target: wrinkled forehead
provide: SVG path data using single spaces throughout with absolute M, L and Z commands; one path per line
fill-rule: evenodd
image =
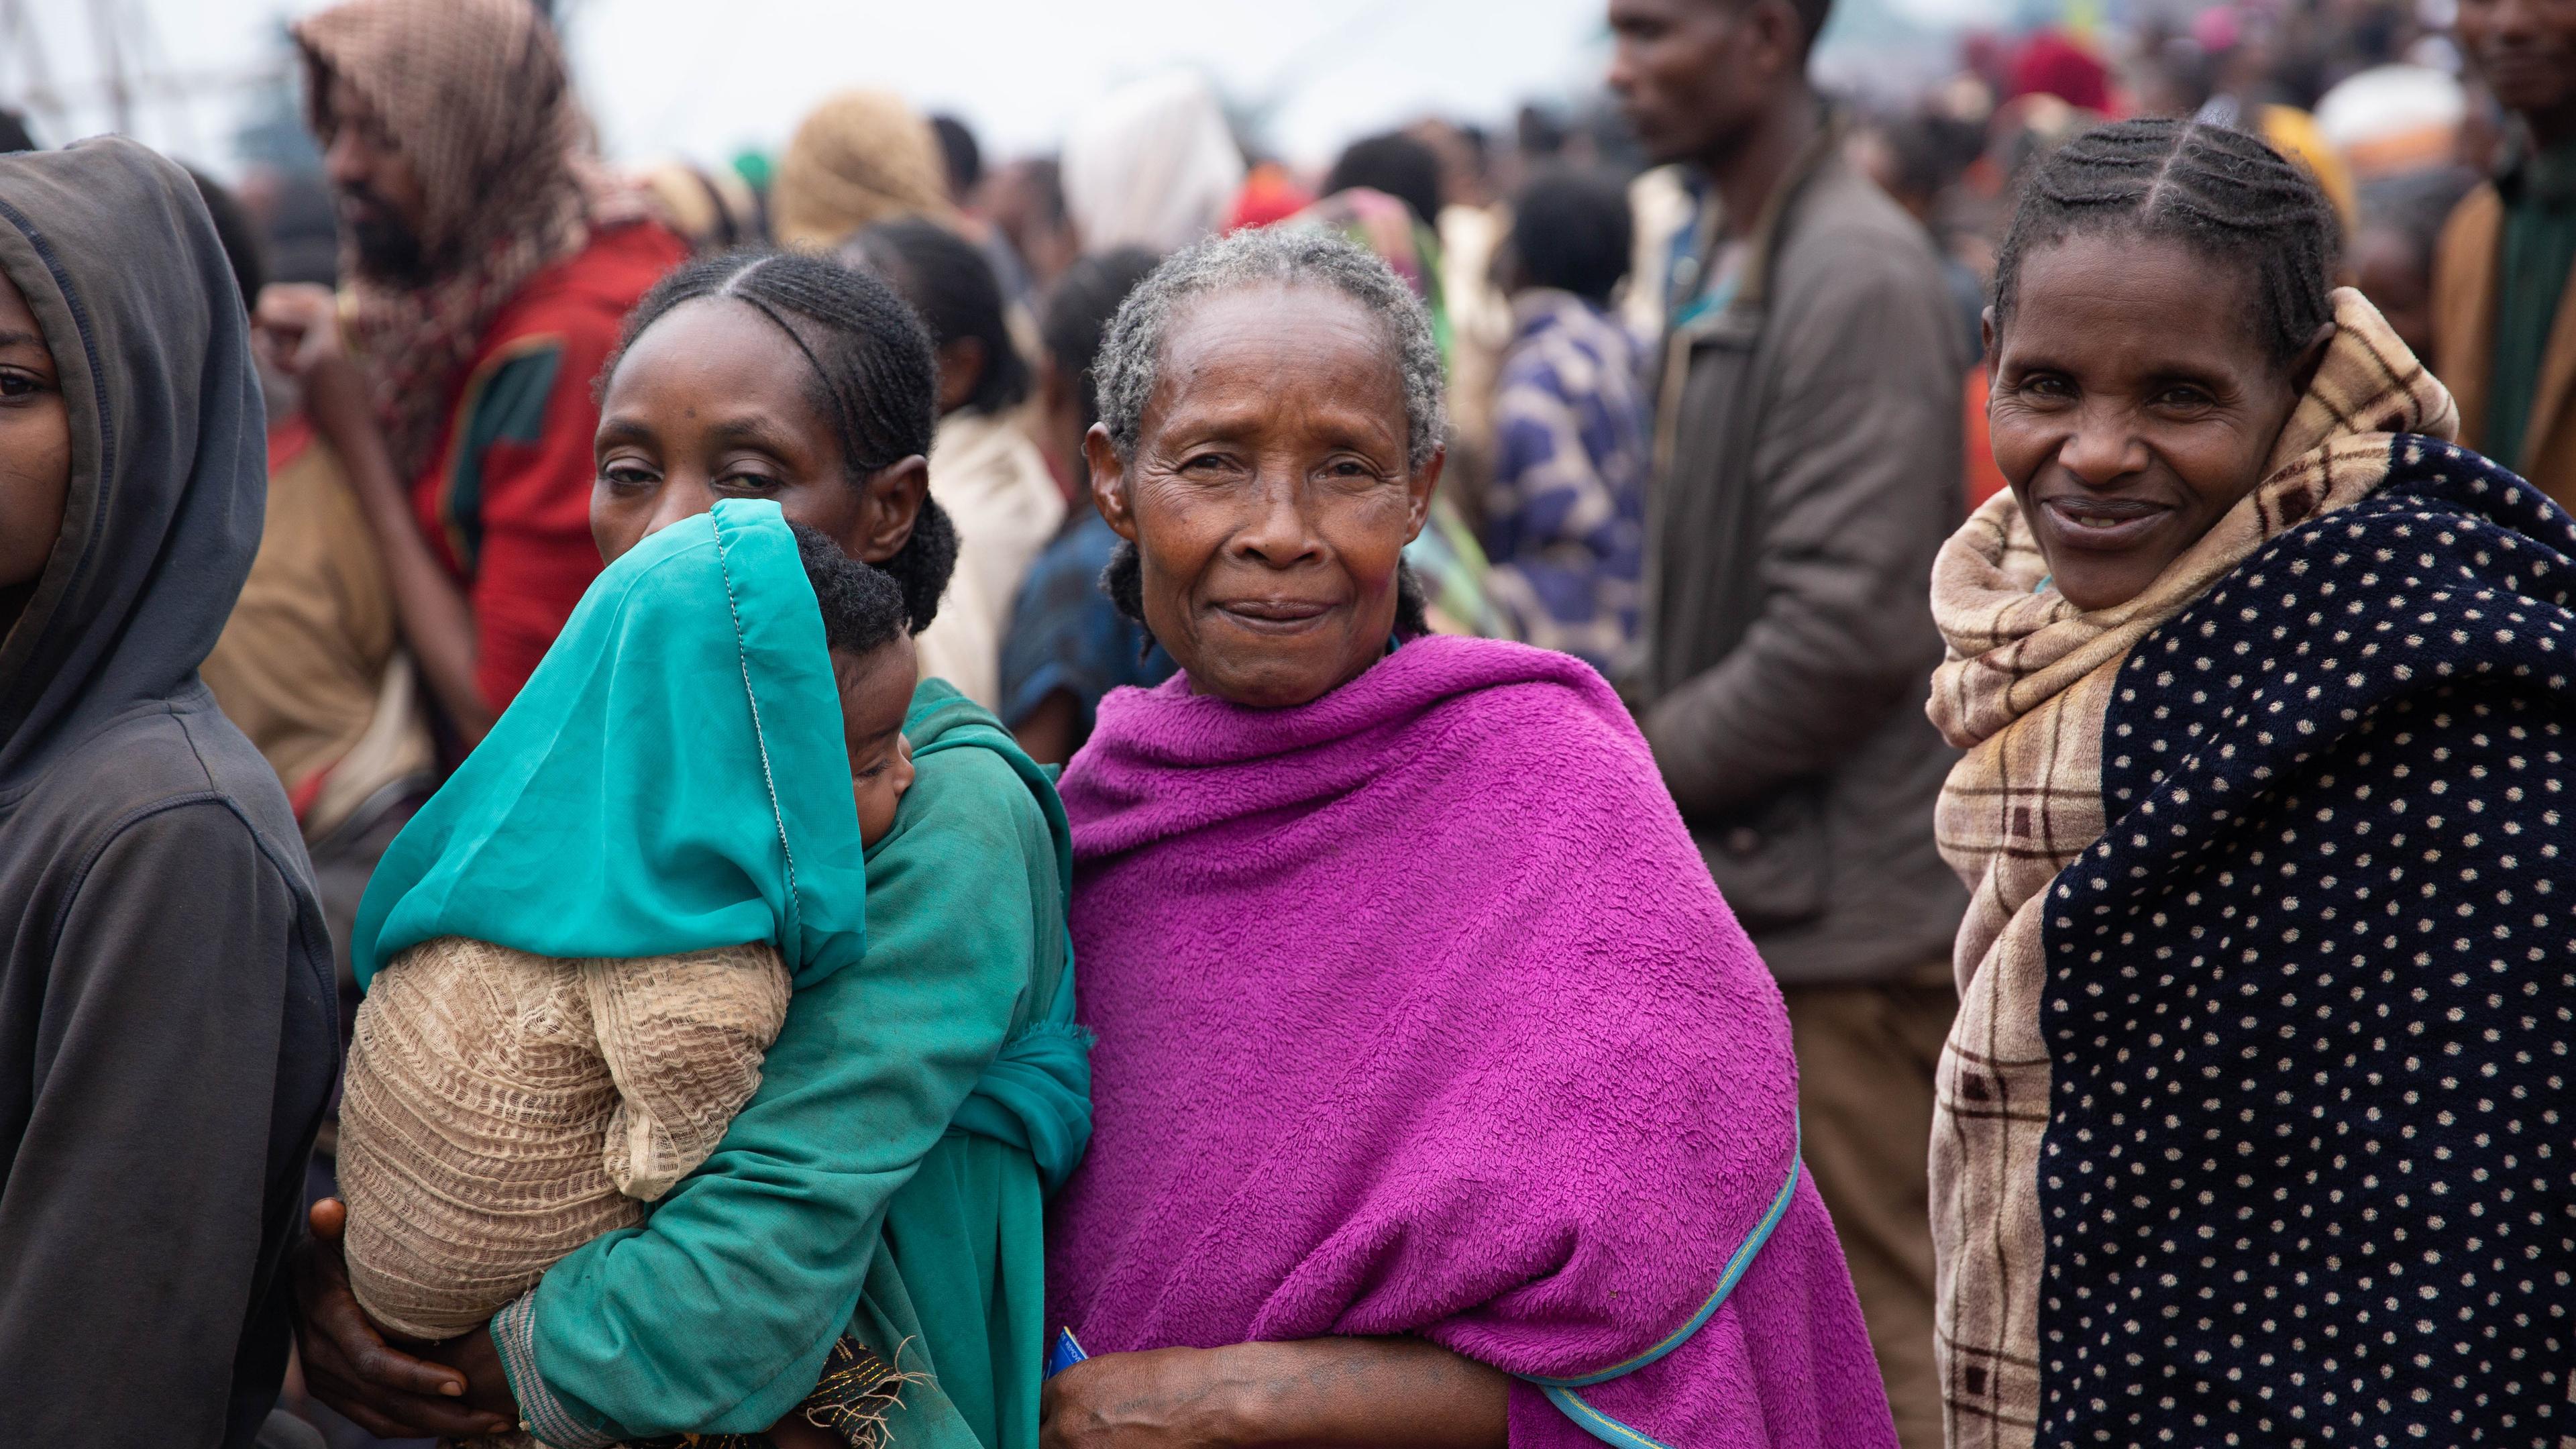
M 1383 405 L 1401 436 L 1407 426 L 1402 351 L 1394 326 L 1348 294 L 1327 285 L 1262 281 L 1192 295 L 1179 300 L 1161 341 L 1156 394 L 1149 411 L 1167 411 L 1209 387 L 1277 387 L 1329 380 L 1337 396 L 1356 405 Z

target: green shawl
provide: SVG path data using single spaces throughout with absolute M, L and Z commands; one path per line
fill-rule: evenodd
M 864 949 L 866 874 L 836 691 L 818 607 L 791 534 L 775 503 L 730 501 L 649 537 L 597 578 L 532 676 L 487 737 L 388 848 L 364 895 L 352 943 L 360 985 L 397 952 L 432 937 L 461 936 L 550 957 L 651 957 L 764 940 L 776 942 L 799 989 L 859 959 Z
M 1042 1358 L 1043 1198 L 1078 1161 L 1089 1135 L 1087 1039 L 1073 1024 L 1072 970 L 1064 930 L 1070 839 L 1053 786 L 991 716 L 936 680 L 919 686 L 906 725 L 919 773 L 889 835 L 860 855 L 837 701 L 810 587 L 774 504 L 729 501 L 656 534 L 605 571 L 495 731 L 389 850 L 361 910 L 357 957 L 366 973 L 413 941 L 455 933 L 549 955 L 646 955 L 766 938 L 779 941 L 799 985 L 756 1092 L 707 1162 L 653 1206 L 646 1226 L 603 1235 L 564 1258 L 495 1324 L 523 1411 L 567 1445 L 679 1432 L 756 1432 L 801 1401 L 842 1333 L 928 1381 L 908 1385 L 888 1425 L 907 1449 L 1033 1449 Z

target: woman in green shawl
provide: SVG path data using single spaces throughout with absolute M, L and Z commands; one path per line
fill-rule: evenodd
M 1087 1063 L 1074 1027 L 1063 921 L 1068 835 L 1051 785 L 990 716 L 935 679 L 918 687 L 904 726 L 917 774 L 889 833 L 864 852 L 864 955 L 796 992 L 755 1094 L 708 1160 L 660 1200 L 643 1226 L 602 1235 L 565 1258 L 493 1324 L 434 1353 L 457 1373 L 386 1348 L 357 1315 L 330 1253 L 311 1254 L 301 1294 L 305 1361 L 318 1393 L 377 1433 L 489 1433 L 515 1420 L 558 1449 L 681 1433 L 761 1433 L 803 1401 L 844 1336 L 879 1364 L 912 1376 L 883 1426 L 892 1444 L 1023 1449 L 1035 1445 L 1041 1353 L 1041 1196 L 1074 1165 L 1088 1136 Z M 699 515 L 723 498 L 766 497 L 858 558 L 918 551 L 940 522 L 921 494 L 935 373 L 926 336 L 881 284 L 811 258 L 734 253 L 681 268 L 640 305 L 605 385 L 594 529 L 612 560 L 673 530 L 723 528 Z M 716 796 L 637 806 L 658 818 L 702 810 L 767 814 L 767 790 L 751 784 Z M 925 624 L 946 579 L 942 565 L 901 574 L 915 627 Z M 600 752 L 614 756 L 637 742 L 601 736 Z M 709 700 L 741 679 L 703 681 Z M 693 704 L 670 727 L 699 729 Z

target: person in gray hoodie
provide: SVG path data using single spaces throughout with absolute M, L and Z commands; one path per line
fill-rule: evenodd
M 293 816 L 276 777 L 197 678 L 247 573 L 263 526 L 263 417 L 241 302 L 216 232 L 188 174 L 137 144 L 109 137 L 62 150 L 0 157 L 0 1413 L 9 1443 L 229 1449 L 259 1441 L 288 1358 L 284 1256 L 300 1229 L 305 1162 L 339 1065 L 330 947 Z

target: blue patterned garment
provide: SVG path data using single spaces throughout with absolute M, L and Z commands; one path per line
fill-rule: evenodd
M 2464 449 L 2399 434 L 2383 490 L 2279 535 L 2138 645 L 2122 669 L 2102 738 L 2105 835 L 2053 881 L 2041 941 L 2048 974 L 2042 1020 L 2054 1072 L 2038 1187 L 2046 1250 L 2039 1321 L 2042 1445 L 2565 1444 L 2576 1309 L 2576 818 L 2576 522 L 2528 484 Z
M 1645 482 L 1650 461 L 1649 405 L 1640 376 L 1640 348 L 1612 316 L 1567 292 L 1539 288 L 1514 297 L 1516 332 L 1500 366 L 1494 415 L 1497 444 L 1496 471 L 1484 511 L 1488 593 L 1525 642 L 1577 655 L 1605 671 L 1614 667 L 1638 629 Z
M 1077 741 L 1089 735 L 1101 697 L 1121 685 L 1152 686 L 1172 674 L 1176 664 L 1137 624 L 1120 614 L 1099 583 L 1120 541 L 1100 515 L 1086 508 L 1080 519 L 1068 526 L 1042 551 L 1023 578 L 1003 643 L 1000 663 L 1003 724 L 1016 730 L 1050 694 L 1060 689 L 1074 696 L 1078 715 Z

